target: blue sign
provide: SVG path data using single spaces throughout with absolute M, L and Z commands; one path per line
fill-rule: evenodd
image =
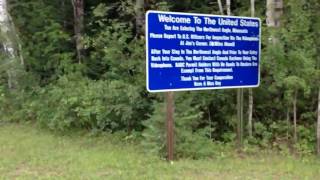
M 260 78 L 260 65 L 259 67 L 261 43 L 260 41 L 261 31 L 261 24 L 260 19 L 256 18 L 225 16 L 221 16 L 202 14 L 168 12 L 156 11 L 148 11 L 146 17 L 146 55 L 147 61 L 146 65 L 147 71 L 147 89 L 151 92 L 179 91 L 190 90 L 215 89 L 254 87 L 259 86 Z

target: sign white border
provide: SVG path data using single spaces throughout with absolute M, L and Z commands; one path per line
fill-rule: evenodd
M 260 78 L 261 58 L 261 28 L 262 30 L 261 23 L 261 19 L 256 17 L 233 16 L 219 15 L 204 14 L 194 13 L 173 12 L 164 11 L 148 10 L 145 16 L 145 28 L 146 48 L 146 87 L 148 91 L 149 92 L 153 93 L 154 92 L 160 92 L 181 91 L 188 91 L 201 90 L 220 89 L 224 89 L 245 88 L 250 88 L 259 87 L 260 85 Z M 213 87 L 193 88 L 170 89 L 154 90 L 150 90 L 149 87 L 149 81 L 148 83 L 149 77 L 149 60 L 148 55 L 149 57 L 148 48 L 148 15 L 151 13 L 174 14 L 179 15 L 203 16 L 208 17 L 217 17 L 232 18 L 253 19 L 258 20 L 259 22 L 259 59 L 258 78 L 258 82 L 256 85 L 246 86 L 231 86 Z

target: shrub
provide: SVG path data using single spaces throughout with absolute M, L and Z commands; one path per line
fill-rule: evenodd
M 33 103 L 37 121 L 42 125 L 54 130 L 63 131 L 73 128 L 85 128 L 91 130 L 108 130 L 112 131 L 119 130 L 129 130 L 133 128 L 138 118 L 136 118 L 137 108 L 136 103 L 139 103 L 140 95 L 136 87 L 121 81 L 102 81 L 104 80 L 95 81 L 75 75 L 68 75 L 60 78 L 56 84 L 47 86 L 47 87 L 39 91 L 39 97 Z
M 185 157 L 192 158 L 196 159 L 204 157 L 213 156 L 214 149 L 211 147 L 214 145 L 210 139 L 208 138 L 210 133 L 209 128 L 199 128 L 199 120 L 202 116 L 202 112 L 199 110 L 199 106 L 192 105 L 192 98 L 187 98 L 183 96 L 179 96 L 176 98 L 176 102 L 174 118 L 175 132 L 175 158 Z M 166 155 L 166 137 L 165 114 L 165 107 L 164 103 L 160 102 L 155 102 L 153 106 L 154 106 L 154 111 L 148 120 L 145 121 L 144 124 L 146 128 L 142 134 L 144 138 L 142 142 L 143 145 L 148 152 L 159 154 L 163 157 L 167 156 Z

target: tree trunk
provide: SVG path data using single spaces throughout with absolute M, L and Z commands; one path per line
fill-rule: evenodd
M 8 80 L 7 85 L 8 83 L 8 88 L 10 89 L 14 89 L 13 86 L 12 79 L 12 75 L 10 71 L 7 71 Z
M 320 89 L 319 87 L 318 96 L 318 102 L 317 117 L 317 153 L 319 157 L 320 155 Z
M 249 100 L 248 105 L 248 129 L 249 137 L 252 137 L 252 123 L 253 125 L 252 121 L 253 107 L 253 91 L 250 87 L 249 91 L 249 95 L 248 100 Z M 251 16 L 254 17 L 255 15 L 255 0 L 251 0 Z
M 24 68 L 25 63 L 24 58 L 22 52 L 23 54 L 22 50 L 22 46 L 20 42 L 19 43 L 20 39 L 18 36 L 18 35 L 17 33 L 18 47 L 20 62 L 20 63 Z
M 0 0 L 0 17 L 1 29 L 5 28 L 4 27 L 2 24 L 4 24 L 7 20 L 8 22 L 7 9 L 7 5 L 6 0 Z
M 290 109 L 288 106 L 287 109 L 286 119 L 287 127 L 287 133 L 286 131 L 287 142 L 289 140 L 289 136 L 290 126 Z
M 267 26 L 272 27 L 279 27 L 280 25 L 280 20 L 283 10 L 283 0 L 267 0 L 267 9 L 266 13 L 267 17 L 266 20 Z
M 82 40 L 82 35 L 84 28 L 84 1 L 82 0 L 70 0 L 72 1 L 74 16 L 74 30 L 75 38 L 76 48 L 78 63 L 81 64 L 83 59 L 83 52 L 84 46 Z
M 18 32 L 17 33 L 14 23 L 13 25 L 13 21 L 9 13 L 8 14 L 9 23 L 11 31 L 11 32 L 13 35 L 12 40 L 10 41 L 14 41 L 14 42 L 16 46 L 17 47 L 13 47 L 14 49 L 14 57 L 20 60 L 20 64 L 23 66 L 25 65 L 24 58 L 22 52 L 22 46 L 20 40 L 20 38 Z
M 227 14 L 229 17 L 231 14 L 231 0 L 226 0 Z
M 61 4 L 61 8 L 62 10 L 61 11 L 63 15 L 63 27 L 66 31 L 67 27 L 67 23 L 66 12 L 67 11 L 66 4 L 66 0 L 62 0 Z
M 238 147 L 241 147 L 242 143 L 242 104 L 241 100 L 243 92 L 242 89 L 237 89 L 237 132 L 236 130 L 237 138 L 237 143 Z M 231 0 L 226 0 L 227 15 L 230 16 L 231 14 Z
M 222 4 L 221 0 L 217 0 L 219 8 L 220 14 L 223 15 L 224 15 L 223 7 Z
M 0 31 L 2 34 L 3 38 L 2 42 L 1 42 L 6 59 L 5 58 L 5 63 L 9 64 L 9 65 L 6 71 L 7 71 L 8 79 L 8 87 L 12 90 L 16 88 L 18 84 L 17 75 L 17 69 L 21 68 L 20 65 L 24 65 L 24 60 L 21 51 L 22 47 L 19 41 L 18 35 L 15 29 L 15 27 L 9 13 L 8 13 L 6 0 L 0 0 Z M 20 63 L 16 63 L 15 61 L 20 59 Z
M 255 15 L 255 0 L 251 0 L 250 2 L 251 10 L 251 16 L 254 17 Z
M 267 4 L 266 15 L 267 16 L 266 20 L 267 26 L 272 27 L 276 26 L 275 25 L 275 20 L 274 16 L 275 12 L 274 4 L 274 0 L 267 0 Z
M 7 4 L 6 0 L 0 0 L 0 32 L 2 33 L 4 40 L 1 42 L 4 48 L 6 55 L 7 55 L 12 58 L 16 58 L 17 56 L 19 47 L 17 47 L 15 46 L 20 46 L 19 42 L 17 40 L 17 36 L 14 25 L 13 24 L 10 16 L 7 9 Z
M 295 90 L 293 100 L 293 113 L 294 129 L 294 143 L 297 143 L 297 106 L 296 108 L 297 100 L 297 90 Z
M 237 142 L 239 149 L 242 145 L 243 131 L 243 89 L 237 89 L 237 123 Z M 226 0 L 227 14 L 229 17 L 231 14 L 231 0 Z
M 139 38 L 139 36 L 144 34 L 145 28 L 145 19 L 144 21 L 145 17 L 144 15 L 145 13 L 145 7 L 144 9 L 145 4 L 144 0 L 136 0 L 135 9 L 136 20 L 135 23 L 136 30 L 136 34 Z
M 207 107 L 208 115 L 208 121 L 210 129 L 210 133 L 209 138 L 212 139 L 212 135 L 213 131 L 212 132 L 213 128 L 213 125 L 211 117 L 210 106 Z

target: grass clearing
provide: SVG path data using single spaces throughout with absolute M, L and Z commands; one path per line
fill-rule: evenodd
M 320 160 L 314 157 L 300 158 L 287 157 L 269 154 L 263 154 L 258 157 L 230 157 L 205 160 L 180 160 L 175 162 L 171 165 L 157 157 L 149 154 L 142 153 L 139 146 L 128 143 L 121 143 L 119 139 L 111 135 L 107 135 L 99 137 L 94 137 L 84 134 L 78 133 L 64 136 L 55 134 L 32 126 L 33 125 L 0 124 L 0 179 L 112 179 L 320 179 Z

